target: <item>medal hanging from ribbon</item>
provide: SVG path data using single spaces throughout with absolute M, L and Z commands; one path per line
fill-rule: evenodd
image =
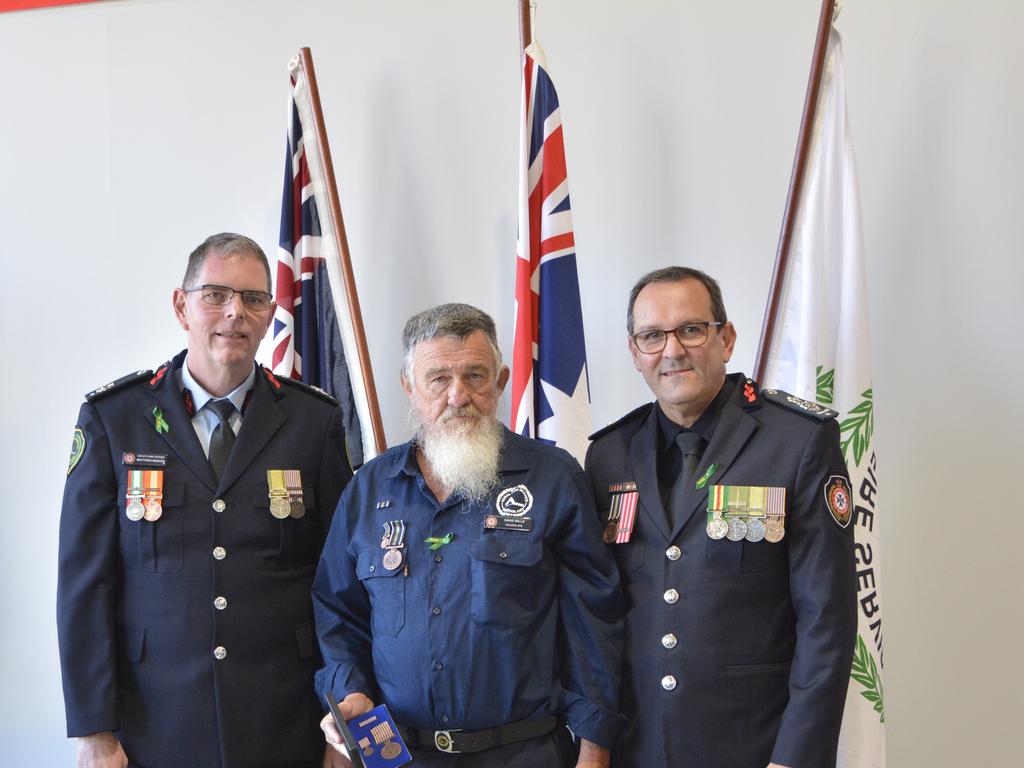
M 128 519 L 134 522 L 142 519 L 145 514 L 145 507 L 142 502 L 145 493 L 143 481 L 144 470 L 128 470 L 128 481 L 126 493 L 126 515 Z
M 304 517 L 305 511 L 302 486 L 301 475 L 299 470 L 284 470 L 283 472 L 285 485 L 289 502 L 289 512 L 291 517 L 297 519 Z
M 150 522 L 154 522 L 162 516 L 163 482 L 163 472 L 160 470 L 144 470 L 145 506 L 144 518 Z
M 713 485 L 709 491 L 707 513 L 707 533 L 710 538 L 717 540 L 725 538 L 736 542 L 744 540 L 754 543 L 764 540 L 775 543 L 781 540 L 784 535 L 785 497 L 785 488 L 775 487 Z
M 402 567 L 404 560 L 403 552 L 406 530 L 405 522 L 401 520 L 384 522 L 384 535 L 381 542 L 382 548 L 386 550 L 382 562 L 385 569 L 393 571 Z
M 277 519 L 282 520 L 289 517 L 291 513 L 291 505 L 287 488 L 285 482 L 285 470 L 267 470 L 267 478 L 269 490 L 269 502 L 271 515 Z
M 610 505 L 603 538 L 606 543 L 624 544 L 629 543 L 635 523 L 639 494 L 635 481 L 609 485 L 609 497 Z

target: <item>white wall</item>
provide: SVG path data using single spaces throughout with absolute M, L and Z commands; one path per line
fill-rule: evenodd
M 314 52 L 388 437 L 394 443 L 406 437 L 404 404 L 396 382 L 401 325 L 411 312 L 445 300 L 469 300 L 497 316 L 505 350 L 511 343 L 518 95 L 517 10 L 513 0 L 436 2 L 119 0 L 0 16 L 0 170 L 1 324 L 8 369 L 0 400 L 0 511 L 6 544 L 0 570 L 5 630 L 0 641 L 0 761 L 3 765 L 70 766 L 74 747 L 65 740 L 53 615 L 58 512 L 72 429 L 82 393 L 130 370 L 159 364 L 184 344 L 168 300 L 191 248 L 214 230 L 252 234 L 272 253 L 276 238 L 285 124 L 286 62 L 302 44 Z M 1024 6 L 1016 2 L 848 1 L 842 15 L 849 103 L 860 168 L 871 302 L 883 511 L 886 688 L 890 766 L 1015 765 L 1024 696 L 1016 644 L 1024 625 L 1014 562 L 1024 535 L 1019 502 L 1022 347 L 1016 295 L 1024 281 L 1021 136 Z M 696 265 L 719 277 L 741 336 L 733 369 L 751 370 L 781 216 L 818 10 L 815 0 L 777 2 L 540 0 L 538 26 L 563 107 L 596 422 L 602 425 L 649 396 L 625 353 L 622 310 L 629 286 L 642 272 L 673 261 Z

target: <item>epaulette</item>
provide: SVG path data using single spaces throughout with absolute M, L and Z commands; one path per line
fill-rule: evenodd
M 128 374 L 106 384 L 86 394 L 85 399 L 89 402 L 93 402 L 105 396 L 124 388 L 129 385 L 151 377 L 154 372 L 150 369 L 145 370 L 141 370 Z
M 820 421 L 824 421 L 835 418 L 839 415 L 838 412 L 811 401 L 802 399 L 781 390 L 765 389 L 760 391 L 764 399 L 802 414 L 815 418 Z
M 608 433 L 630 421 L 646 415 L 652 405 L 648 403 L 637 408 L 599 430 L 590 435 L 588 439 L 594 440 Z
M 267 367 L 261 367 L 267 379 L 275 390 L 280 390 L 283 383 L 317 397 L 332 405 L 337 406 L 339 402 L 334 397 L 324 390 L 316 386 L 307 384 L 295 379 L 281 375 L 275 375 Z

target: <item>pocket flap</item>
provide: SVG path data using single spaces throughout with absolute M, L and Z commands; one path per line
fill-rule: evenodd
M 398 568 L 391 570 L 386 569 L 383 564 L 383 560 L 386 550 L 380 549 L 367 549 L 360 552 L 357 559 L 357 577 L 361 580 L 379 577 L 393 577 L 401 573 L 404 569 Z
M 539 542 L 526 539 L 521 533 L 515 533 L 510 536 L 504 536 L 489 534 L 485 534 L 470 547 L 471 554 L 475 559 L 502 564 L 524 567 L 534 566 L 540 561 L 543 555 L 543 545 Z M 513 536 L 521 537 L 516 540 Z

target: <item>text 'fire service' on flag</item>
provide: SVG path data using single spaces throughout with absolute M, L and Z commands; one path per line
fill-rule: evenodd
M 288 131 L 281 213 L 276 286 L 277 309 L 274 316 L 272 366 L 273 373 L 291 377 L 321 388 L 337 398 L 341 405 L 350 463 L 357 467 L 375 455 L 374 443 L 363 439 L 360 424 L 370 424 L 351 324 L 340 274 L 340 269 L 325 196 L 323 165 L 312 127 L 310 102 L 300 59 L 292 60 Z
M 523 52 L 522 107 L 519 178 L 519 210 L 515 292 L 516 310 L 512 365 L 511 427 L 515 432 L 561 446 L 583 462 L 592 425 L 583 326 L 562 125 L 557 94 L 549 76 L 543 51 L 535 42 Z
M 841 440 L 853 490 L 854 512 L 848 524 L 855 526 L 858 597 L 858 634 L 840 741 L 838 765 L 842 768 L 883 768 L 885 764 L 882 615 L 879 594 L 879 502 L 866 279 L 858 182 L 847 117 L 840 34 L 833 29 L 830 35 L 814 133 L 777 320 L 777 330 L 768 353 L 764 384 L 826 405 L 839 412 Z

